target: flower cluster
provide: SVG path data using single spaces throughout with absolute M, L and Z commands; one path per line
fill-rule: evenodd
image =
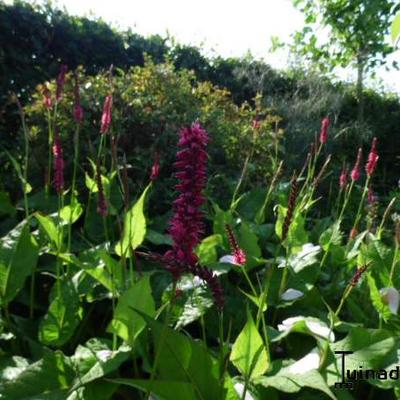
M 178 145 L 181 149 L 176 156 L 177 160 L 174 165 L 177 170 L 176 176 L 179 183 L 174 187 L 181 193 L 173 204 L 174 214 L 171 220 L 169 232 L 173 240 L 173 248 L 166 252 L 163 258 L 167 269 L 171 271 L 175 280 L 178 280 L 183 272 L 190 272 L 204 280 L 208 285 L 213 294 L 218 307 L 222 307 L 223 301 L 222 290 L 216 277 L 208 268 L 198 265 L 198 258 L 194 252 L 195 247 L 200 243 L 200 238 L 204 231 L 203 214 L 200 208 L 205 201 L 202 192 L 206 183 L 206 171 L 207 155 L 206 148 L 209 138 L 207 132 L 201 128 L 200 124 L 196 122 L 180 131 Z
M 110 127 L 111 123 L 112 115 L 112 111 L 113 97 L 111 93 L 106 96 L 106 97 L 104 102 L 102 115 L 101 120 L 101 124 L 100 133 L 105 134 L 103 133 L 107 133 Z
M 344 166 L 342 170 L 341 174 L 339 178 L 339 186 L 342 191 L 346 186 L 347 184 L 347 177 L 348 171 L 346 166 Z
M 291 187 L 289 195 L 287 211 L 283 224 L 282 231 L 282 237 L 281 239 L 283 243 L 287 237 L 292 220 L 294 212 L 296 206 L 296 202 L 298 193 L 298 187 L 297 178 L 295 174 L 292 178 L 291 183 Z
M 227 223 L 225 226 L 227 232 L 232 254 L 233 259 L 232 260 L 234 264 L 239 265 L 244 265 L 246 262 L 246 255 L 244 251 L 240 248 L 237 241 L 232 229 Z
M 360 170 L 362 155 L 362 149 L 360 148 L 359 147 L 358 152 L 356 162 L 351 173 L 351 177 L 352 181 L 357 181 L 360 177 Z
M 51 93 L 47 86 L 44 86 L 43 91 L 42 89 L 43 99 L 43 104 L 47 109 L 51 109 L 52 105 Z
M 54 159 L 53 165 L 54 169 L 54 180 L 53 182 L 55 191 L 58 193 L 62 192 L 64 185 L 64 164 L 63 153 L 60 138 L 58 134 L 56 134 L 54 140 L 53 146 L 52 148 Z
M 159 159 L 160 161 L 160 156 L 158 152 L 156 152 L 154 162 L 151 169 L 151 174 L 150 179 L 151 181 L 155 181 L 158 177 L 160 168 Z
M 329 118 L 327 117 L 325 117 L 322 121 L 321 125 L 320 136 L 320 143 L 323 144 L 327 142 L 328 136 L 328 129 L 330 122 Z
M 377 162 L 379 158 L 376 148 L 377 140 L 376 136 L 372 141 L 372 145 L 371 148 L 365 168 L 367 175 L 370 177 L 373 173 L 376 167 Z

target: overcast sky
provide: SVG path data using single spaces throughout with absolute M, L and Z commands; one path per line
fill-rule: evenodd
M 200 45 L 207 54 L 213 53 L 225 56 L 243 56 L 249 49 L 254 56 L 265 59 L 268 63 L 278 68 L 284 68 L 287 62 L 287 57 L 286 53 L 272 54 L 268 52 L 271 45 L 271 37 L 276 36 L 285 41 L 289 41 L 291 34 L 303 26 L 303 18 L 301 13 L 293 7 L 292 0 L 209 0 L 197 1 L 187 0 L 57 0 L 56 4 L 65 6 L 70 13 L 76 15 L 92 15 L 100 17 L 116 26 L 123 28 L 131 28 L 135 31 L 144 35 L 155 34 L 160 34 L 164 36 L 168 33 L 182 43 Z M 387 73 L 382 67 L 378 74 L 384 81 L 385 86 L 400 93 L 400 86 L 399 71 Z M 400 61 L 399 50 L 391 57 Z M 344 79 L 352 78 L 350 74 L 343 74 Z

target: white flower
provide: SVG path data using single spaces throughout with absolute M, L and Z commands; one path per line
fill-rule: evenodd
M 396 288 L 390 287 L 385 287 L 380 290 L 381 297 L 383 302 L 387 304 L 388 304 L 390 310 L 393 314 L 397 314 L 398 309 L 399 305 L 399 293 Z
M 112 357 L 113 353 L 112 351 L 108 350 L 101 350 L 96 353 L 97 357 L 100 361 L 105 362 Z
M 320 358 L 319 353 L 317 348 L 314 348 L 312 351 L 302 358 L 293 364 L 289 366 L 286 370 L 291 373 L 296 374 L 303 374 L 312 370 L 317 369 L 318 369 L 320 361 Z
M 223 256 L 219 259 L 220 264 L 221 263 L 223 263 L 236 264 L 234 263 L 234 259 L 233 255 L 225 255 Z
M 320 337 L 327 339 L 332 342 L 334 342 L 335 338 L 333 331 L 323 322 L 315 318 L 309 317 L 299 316 L 291 317 L 281 322 L 283 323 L 278 325 L 278 330 L 281 332 L 291 331 L 295 326 L 298 322 L 304 322 L 307 329 L 313 334 Z
M 304 293 L 298 290 L 292 288 L 288 288 L 281 296 L 281 299 L 285 301 L 291 301 L 299 298 L 305 295 L 304 294 Z

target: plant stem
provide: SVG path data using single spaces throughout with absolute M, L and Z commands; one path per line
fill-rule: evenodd
M 169 325 L 171 315 L 171 311 L 176 297 L 176 288 L 177 284 L 174 279 L 172 290 L 172 296 L 166 311 L 166 315 L 164 321 L 159 344 L 156 352 L 154 362 L 151 373 L 150 378 L 150 385 L 146 393 L 145 397 L 150 400 L 150 396 L 152 387 L 151 385 L 154 379 L 158 365 L 159 359 L 166 335 L 167 329 Z

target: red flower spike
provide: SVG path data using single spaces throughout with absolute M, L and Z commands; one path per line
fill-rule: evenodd
M 377 138 L 375 137 L 372 142 L 371 148 L 365 168 L 366 172 L 369 177 L 372 175 L 376 167 L 379 157 L 376 150 Z
M 154 163 L 151 169 L 151 174 L 150 179 L 151 181 L 155 181 L 158 177 L 160 168 L 160 164 L 159 163 L 160 157 L 158 152 L 156 152 L 155 155 Z
M 246 262 L 246 255 L 244 251 L 240 248 L 237 242 L 236 238 L 232 229 L 227 223 L 225 226 L 228 236 L 233 258 L 233 262 L 238 265 L 244 265 Z
M 101 120 L 101 124 L 100 133 L 105 134 L 103 133 L 107 133 L 110 127 L 112 118 L 112 111 L 113 97 L 111 93 L 107 95 L 104 102 L 102 115 Z
M 351 178 L 353 181 L 357 181 L 360 177 L 360 168 L 362 156 L 362 150 L 363 149 L 359 148 L 355 165 L 354 166 L 352 171 L 351 172 Z
M 322 120 L 321 124 L 320 137 L 320 143 L 323 144 L 327 142 L 328 136 L 328 129 L 330 122 L 329 118 L 327 117 L 326 117 Z
M 347 174 L 348 172 L 346 167 L 345 166 L 342 170 L 341 174 L 339 178 L 339 186 L 342 190 L 346 187 L 347 183 Z
M 47 109 L 51 109 L 52 105 L 51 93 L 50 90 L 46 87 L 45 86 L 42 92 L 43 96 L 43 104 Z
M 57 193 L 61 193 L 63 191 L 64 183 L 64 164 L 63 153 L 60 138 L 58 134 L 56 134 L 54 140 L 52 149 L 54 158 L 53 164 L 54 172 L 54 178 L 53 182 L 54 188 Z

